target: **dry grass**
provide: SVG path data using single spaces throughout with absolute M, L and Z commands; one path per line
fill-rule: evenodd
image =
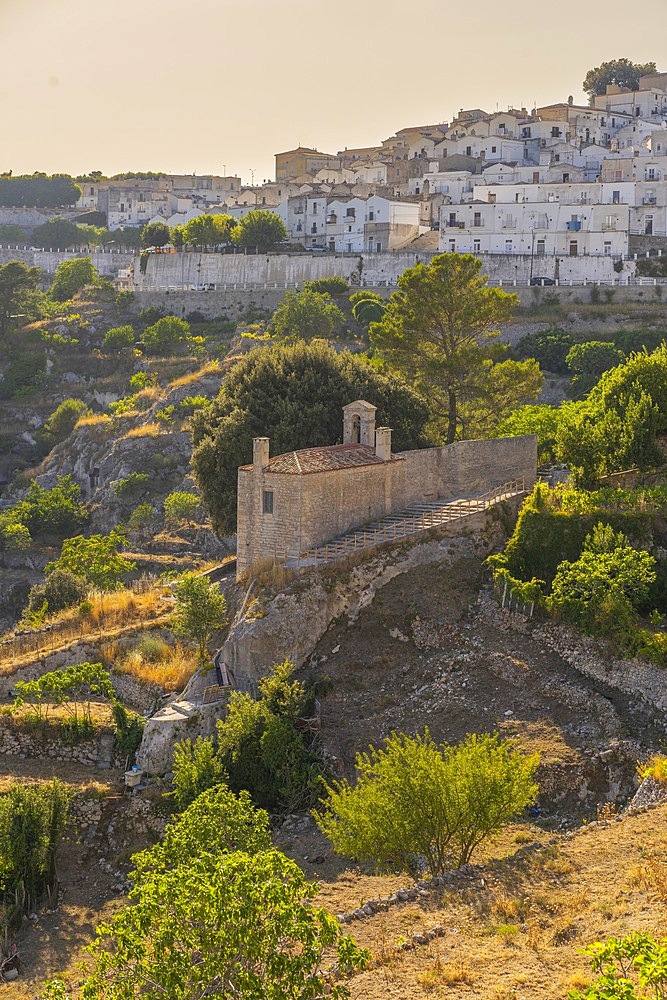
M 166 394 L 164 390 L 157 384 L 152 386 L 148 386 L 135 394 L 135 398 L 138 404 L 137 409 L 143 411 L 150 408 L 151 405 L 164 398 Z
M 107 593 L 93 593 L 90 598 L 91 610 L 84 618 L 80 616 L 77 609 L 69 609 L 50 621 L 50 631 L 39 630 L 10 637 L 0 645 L 0 674 L 11 674 L 39 655 L 45 654 L 84 638 L 92 640 L 101 638 L 108 632 L 131 630 L 140 626 L 168 622 L 167 606 L 160 591 L 152 588 L 136 595 L 132 590 L 123 590 Z
M 207 375 L 221 371 L 221 366 L 218 360 L 211 360 L 195 371 L 184 375 L 175 379 L 169 383 L 169 388 L 174 389 L 192 384 Z
M 130 429 L 120 438 L 123 440 L 146 437 L 157 438 L 161 432 L 161 426 L 156 422 L 151 422 Z
M 649 777 L 661 784 L 667 784 L 667 756 L 662 754 L 655 754 L 646 763 L 638 765 L 638 772 L 639 776 L 642 780 Z
M 199 667 L 196 651 L 178 642 L 173 646 L 163 640 L 142 636 L 134 647 L 122 660 L 114 662 L 114 671 L 121 673 L 128 674 L 144 684 L 156 684 L 168 691 L 181 691 Z
M 113 423 L 110 415 L 102 413 L 103 414 L 88 414 L 78 419 L 75 425 L 75 429 L 86 427 L 96 426 Z

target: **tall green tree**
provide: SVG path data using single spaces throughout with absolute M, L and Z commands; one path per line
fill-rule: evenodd
M 522 754 L 511 742 L 500 740 L 497 735 L 470 735 L 460 745 L 437 745 L 426 730 L 423 736 L 391 735 L 382 748 L 370 747 L 368 752 L 356 755 L 357 783 L 353 787 L 346 779 L 328 787 L 322 813 L 316 814 L 317 824 L 332 843 L 336 852 L 355 859 L 370 861 L 382 868 L 409 869 L 416 854 L 424 857 L 433 876 L 468 862 L 479 845 L 533 801 L 537 792 L 534 775 L 540 756 Z
M 481 274 L 482 261 L 470 254 L 449 253 L 435 256 L 429 265 L 421 263 L 405 271 L 399 278 L 399 289 L 390 298 L 382 320 L 370 326 L 370 339 L 378 357 L 392 370 L 396 371 L 427 398 L 435 416 L 446 423 L 445 442 L 452 443 L 462 432 L 462 406 L 485 394 L 488 388 L 488 370 L 493 362 L 501 358 L 506 348 L 498 343 L 498 324 L 507 321 L 518 302 L 517 296 L 486 285 L 486 276 Z
M 296 449 L 332 444 L 340 440 L 342 428 L 342 406 L 357 399 L 364 399 L 376 405 L 378 424 L 394 427 L 393 441 L 396 452 L 429 444 L 424 430 L 429 414 L 427 405 L 397 377 L 379 372 L 365 358 L 345 352 L 338 353 L 320 341 L 309 343 L 300 341 L 293 345 L 256 348 L 231 368 L 225 376 L 218 396 L 209 406 L 193 414 L 193 467 L 196 480 L 217 530 L 223 533 L 234 532 L 236 524 L 238 467 L 252 461 L 252 439 L 258 436 L 270 436 L 272 453 L 279 454 Z
M 134 569 L 136 564 L 122 556 L 118 550 L 126 544 L 125 536 L 120 532 L 115 530 L 106 535 L 93 535 L 87 538 L 81 535 L 65 539 L 59 558 L 45 566 L 45 575 L 59 569 L 64 569 L 85 580 L 93 587 L 103 591 L 114 590 L 119 586 L 123 575 Z
M 224 627 L 227 620 L 227 606 L 226 599 L 217 586 L 209 581 L 207 577 L 193 573 L 186 573 L 178 582 L 175 589 L 175 610 L 172 622 L 172 628 L 175 634 L 183 636 L 196 644 L 198 648 L 200 664 L 204 665 L 208 660 L 207 645 L 214 631 Z
M 615 84 L 633 91 L 639 90 L 639 77 L 656 73 L 656 62 L 649 62 L 645 64 L 634 63 L 625 58 L 604 62 L 599 66 L 589 70 L 586 75 L 582 85 L 583 89 L 589 98 L 589 103 L 593 106 L 595 96 L 605 95 L 607 84 Z
M 252 210 L 242 217 L 233 232 L 232 239 L 235 245 L 248 248 L 255 248 L 260 252 L 265 252 L 272 249 L 279 243 L 287 238 L 287 231 L 281 217 L 275 213 L 267 210 Z
M 572 374 L 570 389 L 572 396 L 580 396 L 589 391 L 599 380 L 602 374 L 625 360 L 623 352 L 616 348 L 613 343 L 602 341 L 588 341 L 583 343 L 575 344 L 571 347 L 566 357 L 566 362 Z
M 68 174 L 55 174 L 51 176 L 37 172 L 32 175 L 14 175 L 10 172 L 0 175 L 0 205 L 10 207 L 41 207 L 56 208 L 74 205 L 81 196 L 81 189 Z
M 162 870 L 137 873 L 130 897 L 132 904 L 101 926 L 92 949 L 95 965 L 83 988 L 83 1000 L 134 1000 L 138 995 L 148 1000 L 191 1000 L 208 996 L 237 997 L 246 1000 L 309 1000 L 324 996 L 325 984 L 322 965 L 328 951 L 344 974 L 364 966 L 370 958 L 341 929 L 335 917 L 312 904 L 317 891 L 296 864 L 274 849 L 256 853 L 193 851 L 188 844 L 179 863 Z M 350 997 L 345 982 L 335 982 L 326 993 L 334 1000 Z
M 99 276 L 89 256 L 62 261 L 57 265 L 52 284 L 48 292 L 49 297 L 58 302 L 66 301 L 86 286 L 97 284 Z
M 42 270 L 37 267 L 31 267 L 20 261 L 11 261 L 0 266 L 0 334 L 4 335 L 9 328 L 13 317 L 21 311 L 22 302 L 26 295 L 35 291 L 42 276 Z
M 148 354 L 158 354 L 165 355 L 172 354 L 182 348 L 190 336 L 190 327 L 187 321 L 174 316 L 164 316 L 143 331 L 142 340 Z
M 170 242 L 170 227 L 164 222 L 157 220 L 146 224 L 142 227 L 140 237 L 142 247 L 162 247 Z
M 66 249 L 70 247 L 79 246 L 83 241 L 82 234 L 76 224 L 66 219 L 56 216 L 34 229 L 31 238 L 34 246 L 50 249 Z
M 299 291 L 287 291 L 271 318 L 270 325 L 270 332 L 278 341 L 293 342 L 299 339 L 308 340 L 315 339 L 330 339 L 338 328 L 344 323 L 344 315 L 328 294 L 315 292 L 307 287 Z
M 229 245 L 232 241 L 232 235 L 237 224 L 237 220 L 229 214 L 218 213 L 214 214 L 206 214 L 193 218 L 184 225 L 184 241 L 188 244 L 200 246 Z

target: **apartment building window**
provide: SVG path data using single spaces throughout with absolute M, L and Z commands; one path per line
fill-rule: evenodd
M 616 217 L 612 215 L 605 215 L 604 225 L 605 229 L 610 230 L 616 230 Z
M 616 190 L 612 192 L 612 204 L 615 205 L 619 205 L 620 203 L 620 191 Z
M 653 215 L 646 215 L 644 222 L 644 235 L 653 235 Z
M 603 248 L 603 254 L 606 256 L 610 256 L 612 252 L 612 246 L 611 241 L 604 241 Z
M 564 174 L 563 172 L 563 183 L 565 183 L 569 182 L 570 178 L 570 176 L 569 172 L 565 172 Z
M 616 170 L 615 173 L 614 179 L 617 181 L 622 181 L 623 177 L 623 173 L 622 170 Z
M 546 251 L 545 239 L 541 238 L 536 241 L 536 249 L 535 251 L 537 256 L 544 256 Z
M 274 512 L 274 494 L 272 490 L 263 490 L 262 497 L 262 513 L 272 515 Z
M 497 145 L 496 147 L 495 145 L 491 147 L 491 151 L 492 153 L 496 153 L 497 151 Z
M 368 220 L 370 221 L 374 221 L 374 211 L 370 208 L 368 215 Z M 419 191 L 416 192 L 419 193 Z
M 356 211 L 354 207 L 350 208 L 346 208 L 346 217 L 349 218 L 355 218 L 356 215 Z
M 473 253 L 476 254 L 481 252 L 480 250 L 481 244 L 480 239 L 474 239 L 473 242 Z
M 473 219 L 473 227 L 482 227 L 482 219 L 481 212 L 475 212 Z
M 472 150 L 471 146 L 467 146 L 465 155 L 468 156 L 472 156 Z
M 656 175 L 655 168 L 651 167 L 647 169 L 647 179 L 652 181 L 656 179 Z
M 313 223 L 311 227 L 311 234 L 316 234 L 318 230 L 317 224 L 315 223 Z
M 540 179 L 540 175 L 539 171 L 533 171 L 532 178 L 532 183 L 536 184 L 539 183 Z
M 554 162 L 560 162 L 560 154 L 554 154 Z
M 512 254 L 513 252 L 513 241 L 510 239 L 506 239 L 505 242 L 505 253 L 508 254 Z
M 449 243 L 449 252 L 453 253 L 454 251 L 455 253 L 455 240 L 450 238 Z
M 315 202 L 312 207 L 312 214 L 317 216 L 318 212 L 318 204 L 319 203 Z

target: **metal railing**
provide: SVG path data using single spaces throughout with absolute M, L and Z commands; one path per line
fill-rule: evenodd
M 520 477 L 473 497 L 430 502 L 411 506 L 404 511 L 386 517 L 359 530 L 354 530 L 327 543 L 296 553 L 284 552 L 275 556 L 277 562 L 284 562 L 287 568 L 315 566 L 337 560 L 358 551 L 389 542 L 478 513 L 497 503 L 526 492 L 524 477 Z

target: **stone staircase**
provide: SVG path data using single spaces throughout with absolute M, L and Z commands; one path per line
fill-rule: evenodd
M 299 568 L 319 565 L 335 561 L 354 552 L 395 540 L 474 514 L 502 501 L 526 493 L 525 482 L 523 478 L 504 484 L 478 496 L 439 500 L 417 504 L 358 529 L 346 533 L 322 545 L 297 554 L 288 554 L 284 565 L 289 568 Z

